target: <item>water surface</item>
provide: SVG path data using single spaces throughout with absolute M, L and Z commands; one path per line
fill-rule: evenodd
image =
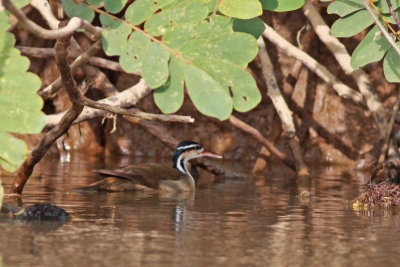
M 48 202 L 59 205 L 72 214 L 73 220 L 65 224 L 50 222 L 27 223 L 20 221 L 0 221 L 0 265 L 7 266 L 224 266 L 397 266 L 400 259 L 400 221 L 397 211 L 354 211 L 347 201 L 353 199 L 361 192 L 367 176 L 360 173 L 352 173 L 347 166 L 330 166 L 314 168 L 312 181 L 298 181 L 281 167 L 277 167 L 265 177 L 257 179 L 239 179 L 227 178 L 222 182 L 206 186 L 190 197 L 167 198 L 156 195 L 136 192 L 114 193 L 80 193 L 70 190 L 97 180 L 98 176 L 89 171 L 93 169 L 124 164 L 128 161 L 104 160 L 77 155 L 60 162 L 47 159 L 40 164 L 26 186 L 22 200 L 24 205 L 40 202 Z M 235 162 L 224 162 L 229 166 L 244 171 L 251 168 L 251 163 Z M 310 198 L 299 198 L 299 191 L 309 190 Z M 8 189 L 13 177 L 4 177 L 3 181 Z M 136 159 L 143 162 L 149 159 Z

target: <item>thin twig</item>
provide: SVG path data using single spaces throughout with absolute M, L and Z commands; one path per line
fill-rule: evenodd
M 387 32 L 385 28 L 379 20 L 372 9 L 371 8 L 369 2 L 369 0 L 363 0 L 363 4 L 367 10 L 369 12 L 375 23 L 383 34 L 387 40 L 395 50 L 398 55 L 400 56 L 400 47 L 397 46 L 395 42 L 391 37 L 389 33 Z
M 92 103 L 93 107 L 99 108 L 105 105 L 105 108 L 102 110 L 89 107 L 85 107 L 81 115 L 72 123 L 75 124 L 91 119 L 103 117 L 107 115 L 112 108 L 115 111 L 125 108 L 129 108 L 133 106 L 141 99 L 153 91 L 148 87 L 142 78 L 139 83 L 124 91 L 119 93 L 116 95 L 97 101 L 96 104 Z M 168 115 L 160 114 L 151 114 L 142 112 L 136 109 L 132 111 L 128 111 L 118 114 L 135 115 L 142 115 L 143 118 L 151 120 L 169 121 L 184 122 L 193 122 L 193 118 L 189 116 Z M 44 128 L 46 130 L 50 129 L 59 122 L 64 113 L 58 113 L 60 114 L 48 115 L 46 117 L 46 124 Z
M 55 52 L 53 48 L 43 48 L 31 47 L 15 46 L 15 48 L 19 49 L 21 52 L 21 54 L 27 56 L 37 58 L 47 58 L 55 56 Z M 90 57 L 88 63 L 95 66 L 102 68 L 120 72 L 125 72 L 125 71 L 118 62 L 98 57 Z M 77 59 L 76 58 L 80 55 L 77 55 L 77 53 L 72 52 L 69 54 L 69 58 Z M 140 76 L 140 72 L 130 72 L 130 74 L 132 74 Z
M 269 40 L 289 55 L 294 57 L 299 60 L 303 62 L 303 64 L 318 75 L 319 77 L 332 86 L 339 96 L 350 99 L 355 102 L 362 104 L 363 102 L 362 95 L 356 91 L 352 89 L 343 83 L 331 73 L 329 71 L 326 67 L 318 62 L 306 53 L 293 45 L 286 40 L 268 25 L 264 24 L 266 28 L 263 34 L 263 36 Z
M 390 1 L 391 0 L 386 0 L 387 3 L 389 8 L 389 11 L 391 15 L 394 19 L 398 27 L 400 28 L 400 23 L 399 19 L 394 11 L 393 7 Z
M 119 107 L 101 103 L 85 98 L 83 102 L 84 105 L 92 108 L 104 110 L 115 114 L 139 117 L 143 119 L 150 120 L 157 120 L 167 122 L 172 122 L 193 123 L 194 119 L 189 116 L 173 115 L 158 114 L 154 114 L 143 112 L 136 108 L 128 109 L 121 108 Z
M 217 4 L 213 12 L 212 16 L 215 16 L 217 11 L 218 11 L 221 1 L 222 0 L 218 0 Z
M 139 27 L 134 25 L 130 23 L 126 20 L 122 19 L 96 7 L 89 5 L 87 6 L 96 12 L 102 14 L 104 14 L 115 20 L 121 21 L 122 22 L 126 24 L 127 26 L 136 31 L 140 31 L 141 32 L 151 40 L 154 42 L 158 43 L 171 53 L 180 59 L 187 64 L 193 64 L 193 63 L 183 57 L 181 53 L 174 50 L 168 46 L 161 40 L 158 39 Z
M 57 30 L 49 30 L 42 27 L 38 25 L 26 17 L 24 13 L 19 9 L 9 0 L 2 0 L 3 6 L 13 14 L 25 27 L 28 31 L 35 35 L 45 39 L 55 39 L 67 36 L 69 36 L 75 32 L 78 28 L 82 28 L 94 35 L 97 36 L 97 40 L 101 35 L 101 27 L 96 27 L 92 25 L 86 21 L 76 17 L 72 18 L 65 27 Z

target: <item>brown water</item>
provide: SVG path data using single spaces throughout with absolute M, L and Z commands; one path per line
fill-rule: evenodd
M 97 176 L 91 173 L 90 169 L 126 164 L 126 161 L 105 161 L 76 156 L 63 158 L 63 164 L 48 159 L 37 168 L 33 177 L 27 184 L 22 201 L 24 205 L 44 201 L 59 205 L 71 213 L 73 220 L 65 224 L 50 222 L 27 223 L 20 221 L 0 221 L 0 266 L 210 266 L 399 266 L 400 236 L 400 221 L 396 211 L 356 212 L 346 201 L 355 198 L 362 189 L 366 176 L 360 173 L 351 173 L 345 166 L 323 167 L 314 170 L 316 176 L 310 181 L 298 181 L 277 167 L 266 178 L 245 180 L 226 178 L 224 182 L 207 186 L 188 198 L 161 198 L 156 195 L 135 192 L 115 193 L 99 193 L 83 194 L 70 189 L 96 180 Z M 228 165 L 243 171 L 252 166 L 241 162 L 224 162 Z M 310 198 L 299 198 L 298 192 L 309 188 Z M 3 178 L 7 191 L 12 178 Z

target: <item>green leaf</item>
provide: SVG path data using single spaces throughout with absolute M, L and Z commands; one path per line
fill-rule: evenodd
M 43 105 L 43 101 L 36 93 L 40 87 L 41 82 L 38 76 L 32 73 L 26 72 L 29 66 L 29 60 L 25 57 L 21 56 L 19 51 L 13 47 L 15 42 L 14 36 L 10 33 L 6 31 L 10 25 L 6 12 L 0 12 L 0 109 L 0 164 L 7 171 L 15 171 L 25 158 L 28 151 L 24 142 L 7 133 L 7 132 L 26 133 L 39 133 L 43 128 L 45 124 L 45 115 L 40 111 Z
M 182 23 L 199 22 L 206 18 L 209 11 L 204 2 L 197 0 L 187 2 L 183 2 L 175 6 L 154 15 L 147 20 L 143 28 L 150 34 L 154 36 L 164 35 L 170 28 L 178 25 Z
M 104 0 L 104 6 L 107 11 L 111 13 L 117 13 L 121 11 L 125 5 L 127 1 L 128 0 Z
M 222 14 L 233 17 L 243 19 L 248 19 L 256 17 L 262 14 L 262 8 L 261 3 L 257 0 L 221 0 L 219 8 L 219 10 Z
M 13 172 L 22 164 L 25 159 L 27 152 L 28 154 L 28 149 L 26 145 L 22 140 L 18 139 L 7 133 L 3 131 L 0 131 L 0 164 L 6 171 Z
M 169 53 L 161 44 L 157 42 L 153 42 L 150 46 L 148 53 L 144 61 L 142 71 L 142 76 L 150 88 L 155 88 L 159 87 L 164 84 L 167 80 L 169 75 L 168 67 Z
M 336 0 L 329 5 L 327 9 L 328 14 L 336 14 L 340 16 L 341 17 L 343 17 L 350 14 L 362 9 L 366 9 L 364 8 L 362 0 Z
M 246 20 L 238 19 L 233 19 L 233 27 L 234 31 L 239 32 L 243 32 L 248 33 L 254 36 L 256 39 L 261 36 L 265 29 L 265 28 L 264 24 L 262 20 L 258 18 L 253 18 L 251 19 Z
M 230 18 L 223 16 L 213 16 L 213 19 L 210 21 L 205 21 L 190 23 L 181 24 L 175 27 L 174 27 L 163 36 L 163 40 L 165 44 L 169 47 L 174 50 L 180 50 L 186 43 L 195 40 L 204 41 L 200 39 L 214 39 L 222 35 L 233 32 Z
M 213 78 L 220 83 L 221 86 L 226 89 L 230 88 L 230 90 L 233 96 L 233 106 L 235 110 L 242 112 L 246 112 L 253 108 L 260 103 L 261 99 L 261 95 L 253 78 L 248 72 L 228 62 L 218 61 L 217 60 L 211 61 L 200 59 L 193 61 L 194 65 L 200 68 L 205 71 Z
M 175 2 L 175 0 L 136 0 L 129 6 L 125 14 L 125 17 L 131 24 L 136 25 L 140 24 L 150 17 L 159 9 L 163 8 L 163 7 Z
M 360 32 L 368 27 L 374 23 L 372 18 L 366 9 L 363 9 L 339 19 L 335 21 L 331 28 L 331 32 L 333 36 L 338 37 L 349 37 L 354 35 Z
M 119 60 L 122 68 L 127 72 L 135 72 L 141 69 L 151 43 L 150 39 L 142 32 L 136 31 L 131 34 L 127 43 L 126 49 L 121 55 Z
M 191 65 L 185 65 L 184 74 L 186 87 L 189 95 L 193 103 L 200 112 L 206 115 L 218 118 L 218 119 L 223 120 L 228 119 L 231 114 L 233 105 L 232 100 L 229 94 L 228 90 L 226 90 L 216 81 L 207 73 L 201 69 L 195 66 Z
M 381 60 L 387 51 L 391 46 L 390 44 L 383 35 L 377 26 L 374 26 L 359 44 L 354 51 L 351 58 L 351 66 L 355 69 L 362 67 L 372 62 L 375 62 Z
M 183 103 L 184 97 L 184 65 L 183 61 L 179 59 L 172 55 L 169 66 L 170 75 L 169 79 L 166 84 L 159 88 L 154 91 L 154 99 L 156 104 L 160 109 L 164 113 L 173 113 L 179 110 Z
M 233 63 L 244 68 L 250 61 L 254 59 L 257 54 L 258 50 L 256 39 L 252 36 L 248 34 L 237 32 L 226 34 L 211 40 L 204 40 L 200 42 L 196 40 L 189 42 L 182 48 L 181 52 L 183 57 L 188 60 L 191 61 L 197 58 L 207 58 L 211 60 L 215 59 L 228 60 Z
M 281 12 L 293 10 L 297 9 L 303 6 L 305 2 L 305 0 L 260 0 L 262 4 L 263 9 L 270 10 L 278 12 Z
M 13 3 L 19 8 L 21 8 L 27 5 L 32 1 L 30 0 L 13 0 Z M 1 208 L 1 204 L 0 206 Z
M 77 4 L 76 4 L 71 0 L 62 0 L 62 4 L 65 12 L 69 18 L 76 17 L 86 20 L 90 23 L 94 18 L 94 11 L 87 7 L 87 5 L 83 3 Z
M 218 3 L 218 0 L 202 0 L 206 5 L 209 11 L 209 13 L 213 13 L 213 12 L 215 9 Z
M 128 36 L 131 32 L 131 28 L 124 23 L 124 22 L 119 20 L 115 20 L 104 14 L 100 14 L 100 20 L 103 27 L 102 34 L 102 42 L 103 48 L 105 52 L 108 56 L 119 55 L 123 54 L 126 49 L 128 38 Z
M 380 0 L 377 4 L 378 8 L 380 8 L 382 13 L 389 13 L 389 8 L 386 0 Z M 390 0 L 391 3 L 394 10 L 398 9 L 400 6 L 400 0 Z
M 88 4 L 92 5 L 93 6 L 98 6 L 103 3 L 103 0 L 87 0 Z
M 385 57 L 383 65 L 384 74 L 387 81 L 392 82 L 400 82 L 400 67 L 399 69 L 400 63 L 400 57 L 397 53 L 393 47 L 389 49 L 389 50 Z M 398 45 L 399 47 L 399 43 L 395 43 Z

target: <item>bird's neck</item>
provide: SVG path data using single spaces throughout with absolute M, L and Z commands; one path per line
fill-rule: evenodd
M 182 155 L 180 155 L 174 163 L 174 168 L 175 168 L 181 172 L 187 174 L 187 178 L 188 182 L 192 188 L 195 188 L 195 180 L 189 171 L 188 172 L 187 164 L 189 160 L 182 157 Z

